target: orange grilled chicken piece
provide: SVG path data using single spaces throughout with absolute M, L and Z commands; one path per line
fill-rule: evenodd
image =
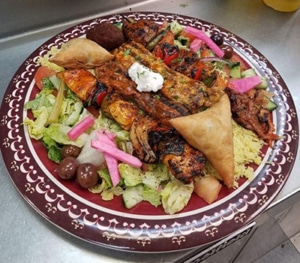
M 84 69 L 71 69 L 73 70 L 68 70 L 62 71 L 58 73 L 58 77 L 64 80 L 65 83 L 69 88 L 72 91 L 84 102 L 90 102 L 95 93 L 97 89 L 97 80 L 95 76 L 91 73 L 88 71 Z

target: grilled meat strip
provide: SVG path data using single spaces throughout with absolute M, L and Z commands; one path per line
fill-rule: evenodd
M 107 94 L 102 102 L 101 107 L 102 111 L 106 117 L 111 118 L 109 119 L 114 119 L 124 130 L 129 131 L 134 121 L 141 113 L 140 109 L 133 103 L 127 100 L 125 100 L 116 93 L 111 92 Z
M 126 39 L 130 39 L 142 44 L 144 46 L 146 46 L 158 36 L 162 33 L 163 29 L 160 24 L 153 22 L 155 21 L 141 19 L 141 20 L 132 21 L 129 19 L 125 19 L 123 22 L 122 30 L 124 35 Z
M 151 140 L 151 133 L 158 128 L 159 123 L 152 118 L 147 116 L 145 117 L 139 118 L 134 121 L 132 126 L 130 130 L 130 139 L 132 143 L 134 151 L 134 155 L 135 155 L 141 160 L 147 163 L 153 163 L 158 162 L 159 158 L 158 152 L 156 147 L 157 141 Z M 168 131 L 170 129 L 167 129 L 167 133 Z
M 96 69 L 96 73 L 98 80 L 106 85 L 110 91 L 113 91 L 117 93 L 122 97 L 127 100 L 132 101 L 142 110 L 146 112 L 151 116 L 159 120 L 164 124 L 168 124 L 168 120 L 176 117 L 188 115 L 189 111 L 183 106 L 177 103 L 171 103 L 163 96 L 158 93 L 142 92 L 137 91 L 136 87 L 136 83 L 131 80 L 128 76 L 127 71 L 120 62 L 111 61 L 104 64 Z
M 63 79 L 66 84 L 69 88 L 71 90 L 86 104 L 91 101 L 98 88 L 97 85 L 97 80 L 95 76 L 90 72 L 84 69 L 73 69 L 69 70 L 65 70 L 58 73 L 58 76 Z
M 130 131 L 130 138 L 133 145 L 135 155 L 140 159 L 147 163 L 153 163 L 160 161 L 164 163 L 176 178 L 186 183 L 190 183 L 195 176 L 202 176 L 203 170 L 206 160 L 203 153 L 193 148 L 183 140 L 183 138 L 177 133 L 175 129 L 162 124 L 148 116 L 143 116 L 135 120 Z
M 279 136 L 274 133 L 275 129 L 271 117 L 271 112 L 264 108 L 263 105 L 264 94 L 259 90 L 252 90 L 246 93 L 241 94 L 229 88 L 226 88 L 225 91 L 228 95 L 231 103 L 232 116 L 235 121 L 245 128 L 250 130 L 254 132 L 267 143 L 271 147 L 274 140 L 278 140 Z
M 193 148 L 179 137 L 173 137 L 166 142 L 163 149 L 170 151 L 169 155 L 165 151 L 161 151 L 164 152 L 162 159 L 162 161 L 176 178 L 186 183 L 192 182 L 193 178 L 199 176 L 204 176 L 203 170 L 206 163 L 206 159 L 203 153 Z M 173 153 L 176 150 L 178 154 Z
M 204 108 L 210 107 L 213 104 L 218 101 L 223 93 L 223 90 L 217 87 L 208 88 L 201 82 L 192 79 L 171 69 L 160 60 L 156 58 L 153 54 L 140 44 L 132 41 L 130 41 L 120 46 L 114 53 L 115 57 L 115 61 L 121 64 L 127 71 L 133 63 L 137 61 L 154 71 L 160 73 L 164 78 L 164 83 L 160 93 L 174 104 L 180 104 L 186 107 L 191 113 L 195 113 Z
M 193 79 L 195 79 L 196 76 L 195 76 L 197 68 L 198 63 L 200 63 L 200 59 L 198 54 L 189 50 L 185 49 L 180 49 L 178 52 L 178 58 L 173 61 L 170 65 L 170 68 L 187 76 Z

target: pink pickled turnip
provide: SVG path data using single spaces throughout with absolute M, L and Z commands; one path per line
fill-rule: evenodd
M 203 41 L 197 38 L 196 38 L 191 42 L 190 47 L 191 51 L 196 52 L 200 49 L 203 42 Z
M 108 154 L 113 157 L 120 161 L 124 162 L 133 167 L 139 168 L 142 166 L 142 162 L 137 158 L 116 148 L 105 142 L 97 140 L 93 140 L 95 141 L 92 141 L 92 147 L 93 147 L 103 152 L 104 153 Z
M 130 165 L 131 166 L 140 168 L 142 166 L 142 162 L 137 158 L 118 149 L 116 144 L 114 140 L 115 136 L 114 134 L 106 130 L 99 130 L 96 135 L 97 135 L 97 139 L 91 141 L 91 146 L 101 152 L 103 152 L 109 172 L 111 179 L 113 185 L 116 186 L 120 181 L 120 176 L 118 168 L 118 161 L 121 161 Z
M 94 118 L 91 116 L 89 116 L 84 119 L 71 128 L 67 135 L 71 140 L 75 140 L 83 133 L 88 129 L 94 125 Z
M 188 26 L 184 28 L 184 30 L 185 32 L 190 34 L 201 40 L 203 40 L 210 49 L 220 58 L 221 58 L 224 56 L 224 52 L 218 45 L 217 46 L 211 38 L 206 35 L 206 33 L 198 29 L 193 28 L 193 27 Z
M 110 155 L 104 152 L 104 156 L 107 166 L 110 176 L 113 186 L 117 186 L 121 179 L 118 168 L 118 160 Z M 117 148 L 117 147 L 114 141 L 115 136 L 114 134 L 110 132 L 105 130 L 101 130 L 96 133 L 98 141 L 104 142 L 108 144 L 112 147 Z
M 251 77 L 247 77 L 238 79 L 231 79 L 229 83 L 230 88 L 240 93 L 244 93 L 252 89 L 261 83 L 262 81 L 260 76 L 249 76 Z

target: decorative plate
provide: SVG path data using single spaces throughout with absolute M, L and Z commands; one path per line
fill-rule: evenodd
M 58 227 L 77 237 L 97 245 L 113 249 L 143 252 L 161 252 L 181 250 L 207 244 L 221 239 L 239 229 L 253 220 L 266 209 L 279 192 L 288 178 L 293 166 L 297 151 L 299 134 L 295 107 L 290 92 L 280 75 L 267 59 L 251 45 L 234 34 L 213 24 L 194 18 L 175 14 L 161 13 L 139 12 L 137 13 L 127 13 L 105 16 L 82 23 L 66 30 L 50 39 L 32 53 L 20 67 L 12 79 L 3 98 L 0 115 L 1 135 L 1 148 L 4 161 L 11 179 L 20 193 L 31 206 L 41 215 Z M 24 103 L 34 96 L 37 91 L 33 81 L 33 77 L 38 66 L 37 59 L 47 53 L 50 48 L 75 37 L 79 37 L 85 34 L 86 30 L 98 23 L 107 22 L 120 22 L 125 15 L 137 19 L 149 19 L 159 22 L 177 20 L 180 24 L 197 28 L 203 28 L 207 31 L 222 33 L 227 44 L 231 45 L 242 58 L 268 80 L 270 89 L 275 95 L 275 101 L 279 105 L 273 116 L 276 128 L 276 133 L 283 138 L 276 142 L 273 149 L 267 148 L 263 162 L 256 171 L 254 180 L 245 183 L 239 188 L 231 192 L 222 189 L 220 199 L 211 205 L 206 205 L 197 198 L 192 198 L 188 206 L 181 212 L 172 216 L 164 214 L 162 209 L 153 207 L 144 203 L 130 210 L 124 208 L 121 199 L 108 202 L 103 202 L 99 196 L 80 189 L 77 185 L 60 181 L 55 174 L 56 166 L 48 160 L 46 152 L 40 142 L 32 141 L 22 123 L 27 114 L 24 108 Z

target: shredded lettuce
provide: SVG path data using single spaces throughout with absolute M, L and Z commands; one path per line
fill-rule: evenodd
M 27 102 L 24 107 L 28 110 L 32 110 L 34 117 L 38 117 L 35 115 L 38 115 L 38 111 L 36 114 L 35 112 L 39 110 L 39 108 L 43 107 L 47 108 L 51 108 L 53 105 L 53 100 L 55 100 L 54 96 L 50 93 L 46 92 L 40 92 L 37 97 L 33 100 Z
M 120 186 L 113 187 L 112 184 L 108 170 L 109 169 L 102 169 L 98 171 L 99 176 L 101 179 L 101 183 L 96 185 L 93 187 L 89 188 L 89 191 L 93 193 L 96 193 L 101 194 L 102 199 L 106 201 L 112 200 L 114 197 L 115 196 L 122 195 L 124 190 L 122 190 L 124 189 Z
M 47 129 L 45 129 L 44 134 L 46 136 L 48 136 L 57 142 L 57 143 L 65 145 L 74 145 L 76 146 L 81 147 L 84 145 L 88 138 L 88 134 L 84 133 L 82 134 L 75 140 L 74 141 L 70 140 L 67 134 L 71 128 L 71 127 L 62 124 L 56 123 L 52 123 L 54 124 L 49 125 Z
M 142 192 L 142 196 L 144 201 L 148 201 L 150 203 L 154 206 L 156 207 L 160 205 L 161 205 L 161 200 L 160 191 L 158 189 L 154 189 L 145 185 L 143 188 Z
M 123 195 L 123 199 L 126 207 L 132 207 L 136 205 L 142 201 L 146 201 L 150 203 L 157 208 L 161 203 L 161 197 L 160 192 L 164 185 L 166 181 L 170 179 L 170 174 L 166 166 L 162 164 L 158 164 L 148 165 L 148 170 L 144 171 L 138 168 L 134 168 L 128 165 L 129 164 L 120 163 L 119 166 L 120 175 L 124 183 L 125 188 Z
M 194 188 L 193 183 L 189 184 L 185 184 L 178 180 L 174 178 L 172 179 L 174 180 L 169 181 L 166 185 L 161 192 L 162 202 L 163 207 L 165 212 L 169 214 L 174 214 L 182 210 L 187 204 L 190 199 L 191 196 Z
M 63 100 L 59 109 L 57 122 L 50 124 L 49 121 L 50 116 L 53 111 L 56 99 L 52 92 L 58 89 L 50 78 L 43 78 L 43 88 L 36 96 L 33 100 L 27 102 L 24 106 L 26 110 L 31 110 L 35 119 L 25 118 L 24 123 L 27 126 L 30 137 L 37 140 L 41 140 L 48 151 L 48 158 L 56 162 L 60 162 L 61 158 L 60 151 L 63 145 L 72 144 L 81 147 L 83 146 L 87 139 L 88 134 L 84 133 L 77 140 L 73 141 L 68 138 L 67 133 L 71 128 L 74 125 L 89 114 L 87 110 L 84 108 L 83 104 L 73 92 L 68 89 L 66 91 L 66 96 L 63 96 Z
M 60 114 L 60 123 L 65 124 L 63 125 L 73 126 L 78 120 L 83 110 L 83 104 L 80 102 L 74 102 L 73 100 L 69 99 L 65 99 L 62 104 Z
M 120 163 L 118 167 L 119 169 L 120 175 L 123 180 L 126 187 L 130 187 L 138 185 L 142 183 L 142 180 L 141 171 L 139 168 L 135 168 L 130 166 L 129 165 L 124 163 Z
M 141 184 L 136 186 L 126 187 L 126 188 L 123 193 L 123 195 L 122 195 L 125 207 L 129 209 L 135 206 L 141 202 L 143 201 L 143 197 L 142 193 L 143 191 L 143 187 Z
M 36 115 L 36 119 L 34 120 L 27 118 L 25 119 L 24 124 L 27 126 L 30 137 L 31 137 L 37 140 L 40 140 L 43 136 L 46 129 L 46 124 L 49 114 L 49 112 L 47 108 L 43 106 L 36 110 L 35 109 L 34 115 Z
M 44 135 L 42 139 L 42 142 L 44 146 L 48 149 L 48 157 L 49 159 L 55 161 L 53 162 L 59 163 L 61 160 L 62 159 L 61 154 L 61 149 L 62 147 L 58 144 L 57 144 L 55 140 L 54 140 L 50 137 L 46 135 Z

